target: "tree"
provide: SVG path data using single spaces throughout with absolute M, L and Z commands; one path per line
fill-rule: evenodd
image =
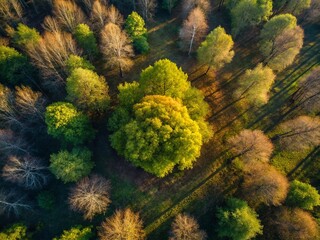
M 320 76 L 320 67 L 317 67 L 305 78 L 299 81 L 299 89 L 294 93 L 293 98 L 294 102 L 304 110 L 307 112 L 314 113 L 319 113 L 320 111 L 320 86 L 318 83 Z
M 133 45 L 135 49 L 138 53 L 144 54 L 147 53 L 150 49 L 149 44 L 146 37 L 144 36 L 140 36 L 136 38 L 135 39 L 133 43 Z
M 145 95 L 162 95 L 179 98 L 183 98 L 184 94 L 190 87 L 190 83 L 187 81 L 188 75 L 183 72 L 181 68 L 178 68 L 176 64 L 167 59 L 162 59 L 155 62 L 153 66 L 150 66 L 143 70 L 140 75 L 139 83 L 142 90 Z
M 0 46 L 0 78 L 4 81 L 9 85 L 13 86 L 26 80 L 26 78 L 29 78 L 32 72 L 32 69 L 26 57 L 13 48 L 12 48 L 5 46 Z
M 118 25 L 120 28 L 124 22 L 123 16 L 121 14 L 118 10 L 117 8 L 112 5 L 111 6 L 107 8 L 107 21 L 108 23 L 112 23 Z
M 175 218 L 171 226 L 171 234 L 170 240 L 205 240 L 207 236 L 205 232 L 199 229 L 199 226 L 197 222 L 194 218 L 187 214 L 178 214 Z
M 271 155 L 273 151 L 273 145 L 270 139 L 260 130 L 242 130 L 239 134 L 228 139 L 228 143 L 231 149 L 231 151 L 236 157 L 240 157 L 246 164 L 256 163 L 257 161 L 262 162 L 269 162 Z
M 243 196 L 248 202 L 251 206 L 256 206 L 262 203 L 269 206 L 270 205 L 278 206 L 284 201 L 287 195 L 289 185 L 288 181 L 285 176 L 280 173 L 274 168 L 266 164 L 258 163 L 254 165 L 249 166 L 244 176 L 244 181 L 242 185 L 242 192 Z
M 62 235 L 59 237 L 54 238 L 53 240 L 87 240 L 91 239 L 94 235 L 91 227 L 83 227 L 80 225 L 73 227 L 72 228 L 68 230 L 64 230 Z
M 309 9 L 311 5 L 311 0 L 286 0 L 284 4 L 284 11 L 287 12 L 292 13 L 294 15 L 299 15 L 305 10 Z
M 77 183 L 77 184 L 71 191 L 69 197 L 69 203 L 72 210 L 80 212 L 84 214 L 84 218 L 91 220 L 95 215 L 105 213 L 108 207 L 111 202 L 110 197 L 110 182 L 103 178 L 97 175 L 94 175 L 90 177 L 86 177 Z
M 315 188 L 311 185 L 310 184 L 301 182 L 297 180 L 294 180 L 290 185 L 290 189 L 286 200 L 287 204 L 294 207 L 298 207 L 307 210 L 313 210 L 314 207 L 320 205 L 320 196 L 316 188 Z
M 113 68 L 118 68 L 121 77 L 123 77 L 123 72 L 128 70 L 133 66 L 133 62 L 130 58 L 133 54 L 133 50 L 129 39 L 126 33 L 120 29 L 116 24 L 108 23 L 104 28 L 101 33 L 101 49 L 104 56 L 107 62 L 106 63 L 107 66 Z
M 11 1 L 5 0 L 1 0 L 0 3 L 0 17 L 3 22 L 5 22 L 10 23 L 8 24 L 14 23 L 20 20 L 21 22 L 23 19 L 23 15 L 24 13 L 23 8 L 19 0 L 9 0 Z
M 23 49 L 28 47 L 28 45 L 33 44 L 38 44 L 40 40 L 41 37 L 38 31 L 34 28 L 30 28 L 27 26 L 21 23 L 19 23 L 17 29 L 14 33 L 13 38 L 14 43 L 18 46 Z
M 1 129 L 0 132 L 0 151 L 1 151 L 3 155 L 8 156 L 11 154 L 29 154 L 32 150 L 30 146 L 31 145 L 27 143 L 25 139 L 24 139 L 20 136 L 15 135 L 13 131 L 8 129 Z
M 65 83 L 65 79 L 67 75 L 66 63 L 70 55 L 78 55 L 79 52 L 77 48 L 76 43 L 72 38 L 70 34 L 59 32 L 45 32 L 39 44 L 30 46 L 28 49 L 28 53 L 34 65 L 39 68 L 41 73 L 44 80 L 43 85 L 49 88 L 50 91 L 60 92 L 61 88 Z
M 24 157 L 10 156 L 7 161 L 2 170 L 2 176 L 5 180 L 13 183 L 17 183 L 19 185 L 28 189 L 39 189 L 46 185 L 48 180 L 48 174 L 46 173 L 47 167 L 43 165 L 43 164 L 40 160 L 33 157 L 29 156 Z
M 143 17 L 145 20 L 149 20 L 152 19 L 153 16 L 156 8 L 157 6 L 157 1 L 155 0 L 138 0 L 138 4 Z
M 7 228 L 2 232 L 0 232 L 0 239 L 7 240 L 21 240 L 28 239 L 27 228 L 24 224 L 18 223 L 16 223 Z
M 271 17 L 272 13 L 272 1 L 270 0 L 264 0 L 260 1 L 256 0 L 240 0 L 242 1 L 237 1 L 237 3 L 231 9 L 232 31 L 232 35 L 236 36 L 243 30 L 247 27 L 254 26 L 258 24 L 263 20 L 267 20 L 270 15 Z
M 46 108 L 45 119 L 48 129 L 48 133 L 54 137 L 66 142 L 76 144 L 81 144 L 87 140 L 91 140 L 94 136 L 95 133 L 92 127 L 90 126 L 88 118 L 81 112 L 76 109 L 72 104 L 64 102 L 57 102 L 50 105 Z
M 291 209 L 283 207 L 278 209 L 270 219 L 269 217 L 269 228 L 273 230 L 280 239 L 301 240 L 312 240 L 317 238 L 318 234 L 318 227 L 316 222 L 313 218 L 309 213 L 299 209 Z
M 198 7 L 194 9 L 193 9 L 188 16 L 188 17 L 183 23 L 183 25 L 179 33 L 179 36 L 181 40 L 181 46 L 183 50 L 188 52 L 188 55 L 190 55 L 191 51 L 199 45 L 201 39 L 203 38 L 207 31 L 208 27 L 206 18 L 202 10 Z
M 206 38 L 201 44 L 197 51 L 197 57 L 200 64 L 204 64 L 208 66 L 206 73 L 212 68 L 217 71 L 221 68 L 227 63 L 231 62 L 234 55 L 234 51 L 232 50 L 234 43 L 231 36 L 227 34 L 223 28 L 219 26 L 209 33 Z
M 72 71 L 78 68 L 87 69 L 93 71 L 95 70 L 95 67 L 87 60 L 86 59 L 79 56 L 74 55 L 70 55 L 66 62 L 66 68 L 69 76 L 72 72 Z
M 90 29 L 88 25 L 84 24 L 80 24 L 75 28 L 74 35 L 74 36 L 76 40 L 79 45 L 84 51 L 88 56 L 93 57 L 97 55 L 98 53 L 98 47 L 94 34 Z
M 50 165 L 50 171 L 55 175 L 57 179 L 61 179 L 64 183 L 71 182 L 75 182 L 84 177 L 88 175 L 94 166 L 94 164 L 91 160 L 92 154 L 88 149 L 84 148 L 73 148 L 71 152 L 63 150 L 56 154 L 51 154 L 50 159 L 51 164 Z
M 192 168 L 193 163 L 200 154 L 201 146 L 203 142 L 201 133 L 200 133 L 198 124 L 190 118 L 186 108 L 179 102 L 169 97 L 157 95 L 143 97 L 140 103 L 134 105 L 134 115 L 132 120 L 121 128 L 111 136 L 111 142 L 113 147 L 117 150 L 119 154 L 123 155 L 136 166 L 141 167 L 146 171 L 154 174 L 159 177 L 163 177 L 172 171 L 176 164 L 180 170 L 188 168 Z
M 110 102 L 110 98 L 108 94 L 108 86 L 104 78 L 105 77 L 100 76 L 94 72 L 87 69 L 77 68 L 72 71 L 70 76 L 67 79 L 66 89 L 68 94 L 67 99 L 74 103 L 78 108 L 87 112 L 104 112 L 108 107 Z
M 99 0 L 95 0 L 92 8 L 90 19 L 93 25 L 93 29 L 97 32 L 100 32 L 103 27 L 107 24 L 108 20 L 108 13 L 107 6 L 104 4 Z
M 265 62 L 270 68 L 274 70 L 281 71 L 292 63 L 302 47 L 304 34 L 302 29 L 296 25 L 296 18 L 289 14 L 283 14 L 274 17 L 268 22 L 264 26 L 261 32 L 260 39 L 261 37 L 260 50 L 265 57 Z
M 198 7 L 207 15 L 211 9 L 210 1 L 208 0 L 183 0 L 182 5 L 182 14 L 183 18 L 185 18 L 190 14 L 191 10 L 192 10 Z
M 320 21 L 320 1 L 318 0 L 311 0 L 311 5 L 307 12 L 307 20 L 311 22 L 312 23 L 319 23 Z
M 162 4 L 162 8 L 166 10 L 171 14 L 172 9 L 175 7 L 178 1 L 179 0 L 163 0 Z
M 300 116 L 294 119 L 290 120 L 283 123 L 278 126 L 277 133 L 273 139 L 278 141 L 283 149 L 295 151 L 299 151 L 305 149 L 311 148 L 320 145 L 320 118 L 318 117 Z
M 273 72 L 272 69 L 266 66 L 265 67 L 260 63 L 253 69 L 249 69 L 239 78 L 238 83 L 239 87 L 234 94 L 237 99 L 242 99 L 244 96 L 248 102 L 252 105 L 256 106 L 260 106 L 267 103 L 269 99 L 269 93 L 276 76 Z
M 75 30 L 76 26 L 80 24 L 85 22 L 85 16 L 83 12 L 82 11 L 73 0 L 69 1 L 61 0 L 54 0 L 53 8 L 53 12 L 55 17 L 64 30 L 65 30 L 71 33 Z
M 145 239 L 145 233 L 144 233 L 142 220 L 140 219 L 139 214 L 133 212 L 128 208 L 124 210 L 117 210 L 111 217 L 106 219 L 102 224 L 100 230 L 99 228 L 98 234 L 101 240 L 116 240 L 120 239 L 127 240 L 141 240 Z
M 60 32 L 61 30 L 60 26 L 56 19 L 56 18 L 50 16 L 46 16 L 43 21 L 42 26 L 45 31 L 53 33 L 56 32 Z
M 24 194 L 23 196 L 13 189 L 7 190 L 2 188 L 1 190 L 0 188 L 0 215 L 6 214 L 9 216 L 13 214 L 13 215 L 18 216 L 25 210 L 29 210 L 31 209 L 31 205 L 26 202 L 26 198 Z
M 218 224 L 219 225 L 218 232 L 218 237 L 226 237 L 235 240 L 248 240 L 253 238 L 258 235 L 262 234 L 262 226 L 256 212 L 248 206 L 246 202 L 239 199 L 233 198 L 227 199 L 226 208 L 219 208 L 217 212 Z

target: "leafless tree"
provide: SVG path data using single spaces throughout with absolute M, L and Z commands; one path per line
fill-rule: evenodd
M 276 209 L 274 215 L 270 216 L 268 219 L 267 229 L 272 229 L 271 233 L 272 232 L 276 232 L 277 238 L 281 239 L 300 240 L 315 240 L 319 236 L 319 232 L 317 223 L 310 213 L 307 212 L 300 209 L 292 209 L 284 207 L 279 208 L 281 209 Z
M 319 85 L 320 79 L 320 67 L 317 67 L 306 78 L 299 82 L 299 89 L 297 90 L 293 96 L 293 99 L 299 108 L 300 106 L 307 112 L 316 113 L 320 113 L 320 83 Z
M 31 209 L 31 205 L 26 202 L 26 197 L 22 195 L 21 195 L 16 191 L 12 189 L 13 190 L 10 190 L 0 189 L 0 215 L 5 214 L 9 216 L 13 214 L 16 216 L 19 216 L 23 210 L 29 210 Z
M 29 155 L 24 157 L 12 156 L 9 157 L 5 165 L 2 170 L 2 177 L 7 181 L 14 183 L 16 183 L 21 186 L 28 189 L 40 189 L 47 184 L 48 176 L 46 171 L 47 167 L 42 164 L 41 160 L 40 160 Z
M 94 175 L 90 177 L 86 177 L 77 183 L 77 184 L 71 191 L 69 197 L 69 203 L 72 210 L 80 212 L 84 214 L 85 219 L 91 219 L 97 214 L 104 213 L 111 202 L 110 197 L 110 182 L 103 178 L 97 175 Z
M 32 150 L 30 144 L 27 143 L 22 137 L 18 136 L 15 135 L 12 130 L 6 129 L 1 129 L 0 132 L 0 150 L 2 154 L 2 155 L 6 155 L 15 154 L 13 153 L 19 154 L 23 153 L 29 155 Z
M 155 12 L 155 10 L 157 6 L 157 1 L 155 0 L 138 0 L 138 5 L 142 15 L 144 19 L 148 21 L 148 20 L 152 19 L 153 16 Z
M 45 30 L 48 32 L 54 33 L 55 32 L 60 32 L 61 30 L 60 26 L 59 25 L 59 24 L 55 18 L 50 16 L 46 16 L 44 19 L 42 26 L 44 29 Z
M 172 224 L 171 229 L 171 236 L 168 240 L 205 240 L 207 236 L 205 232 L 199 229 L 199 226 L 197 222 L 194 218 L 187 214 L 178 214 L 175 218 Z
M 123 17 L 116 7 L 115 8 L 112 4 L 107 10 L 107 21 L 108 23 L 112 23 L 120 26 L 124 23 L 124 21 Z
M 54 0 L 54 5 L 53 7 L 54 11 L 54 15 L 59 23 L 65 30 L 70 32 L 71 34 L 79 23 L 84 23 L 86 19 L 84 14 L 82 11 L 73 0 Z
M 100 240 L 116 240 L 120 239 L 127 240 L 141 240 L 145 239 L 145 233 L 144 233 L 142 220 L 140 219 L 139 214 L 132 212 L 129 208 L 124 210 L 117 210 L 114 215 L 104 221 L 101 226 L 98 233 Z
M 288 181 L 285 176 L 284 176 L 273 167 L 267 164 L 263 163 L 255 163 L 257 164 L 252 164 L 245 169 L 244 181 L 242 185 L 242 192 L 244 199 L 246 199 L 250 205 L 255 207 L 262 203 L 268 205 L 272 205 L 276 206 L 280 205 L 285 199 L 287 195 L 289 185 Z
M 20 2 L 21 1 L 15 0 L 0 0 L 0 18 L 7 22 L 9 21 L 13 21 L 18 20 L 23 21 L 23 13 L 24 15 L 23 7 Z
M 106 5 L 107 4 L 105 4 L 99 0 L 95 0 L 92 7 L 91 15 L 90 19 L 92 23 L 93 27 L 93 28 L 96 32 L 100 32 L 103 27 L 107 24 L 108 20 L 108 9 Z
M 241 131 L 238 135 L 232 137 L 227 141 L 235 157 L 240 157 L 246 164 L 255 163 L 256 161 L 263 162 L 269 162 L 272 153 L 274 148 L 272 143 L 270 139 L 260 130 L 245 130 Z
M 289 120 L 279 125 L 277 133 L 279 132 L 273 139 L 279 142 L 283 149 L 297 151 L 317 146 L 320 144 L 320 117 L 300 116 L 294 119 Z
M 67 33 L 57 32 L 49 33 L 51 32 L 45 32 L 44 36 L 43 36 L 38 45 L 34 45 L 28 49 L 28 53 L 34 65 L 39 68 L 41 72 L 44 79 L 43 85 L 50 88 L 50 90 L 56 90 L 65 84 L 65 78 L 67 77 L 66 62 L 71 54 L 75 55 L 79 55 L 80 53 L 76 46 L 76 42 L 73 40 L 71 35 Z
M 311 0 L 311 6 L 308 10 L 306 19 L 311 22 L 314 23 L 319 23 L 320 21 L 320 0 Z
M 133 49 L 129 38 L 126 32 L 122 31 L 116 24 L 108 23 L 104 28 L 101 34 L 101 50 L 105 57 L 107 66 L 113 68 L 118 68 L 120 73 L 121 78 L 123 76 L 123 72 L 128 70 L 133 66 L 133 62 L 130 58 L 133 54 Z
M 182 12 L 183 18 L 187 17 L 190 13 L 192 9 L 199 7 L 203 12 L 204 13 L 207 15 L 211 9 L 210 1 L 208 0 L 183 0 L 182 5 Z
M 191 52 L 194 48 L 197 48 L 205 34 L 206 34 L 208 27 L 206 18 L 202 10 L 198 7 L 191 11 L 188 17 L 183 23 L 182 29 L 181 29 L 179 34 L 181 41 L 181 45 L 182 49 L 188 52 L 189 56 Z

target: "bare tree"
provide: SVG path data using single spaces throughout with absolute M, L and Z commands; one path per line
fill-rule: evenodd
M 273 139 L 279 142 L 282 148 L 289 150 L 297 151 L 317 146 L 320 144 L 320 117 L 300 116 L 294 119 L 289 120 L 279 125 L 278 129 L 278 133 Z
M 182 12 L 183 18 L 187 17 L 192 9 L 199 7 L 205 14 L 208 14 L 211 9 L 211 5 L 209 0 L 183 0 L 182 7 Z
M 29 210 L 31 209 L 31 205 L 26 202 L 26 197 L 11 189 L 11 190 L 0 189 L 0 215 L 5 214 L 9 216 L 13 214 L 16 216 L 19 216 L 23 210 Z
M 132 212 L 129 208 L 124 210 L 117 210 L 114 215 L 104 221 L 101 226 L 98 233 L 100 240 L 116 240 L 120 239 L 127 240 L 141 240 L 145 239 L 145 233 L 144 233 L 142 220 L 140 219 L 139 214 Z
M 16 183 L 21 186 L 28 189 L 40 189 L 47 184 L 48 176 L 46 171 L 47 167 L 42 164 L 41 160 L 34 158 L 29 155 L 29 156 L 24 157 L 10 156 L 2 170 L 2 177 L 7 181 L 14 183 Z
M 108 10 L 106 5 L 104 4 L 99 0 L 95 0 L 92 7 L 91 16 L 90 18 L 93 26 L 93 28 L 96 32 L 100 32 L 103 27 L 107 24 L 108 20 Z
M 194 218 L 187 214 L 178 214 L 175 218 L 172 224 L 171 229 L 171 236 L 168 240 L 204 240 L 208 237 L 207 236 L 205 232 L 199 229 L 199 226 L 197 222 Z
M 14 21 L 18 20 L 23 21 L 23 13 L 24 15 L 23 7 L 20 2 L 21 1 L 15 0 L 0 0 L 0 18 L 4 20 L 4 21 L 8 23 L 8 21 Z
M 42 26 L 43 27 L 45 31 L 53 33 L 56 32 L 60 32 L 61 30 L 60 26 L 59 25 L 59 24 L 55 18 L 50 16 L 46 16 L 44 19 Z
M 239 134 L 228 139 L 228 143 L 235 157 L 239 157 L 247 164 L 255 163 L 256 161 L 263 162 L 269 162 L 272 153 L 274 148 L 272 143 L 270 139 L 260 130 L 242 130 Z
M 300 209 L 293 209 L 282 207 L 280 209 L 276 209 L 274 215 L 270 216 L 268 219 L 267 229 L 272 229 L 271 233 L 274 232 L 276 236 L 273 238 L 296 240 L 315 240 L 319 236 L 319 232 L 317 223 L 310 213 L 307 212 Z
M 1 129 L 0 132 L 0 150 L 3 154 L 8 155 L 16 153 L 17 154 L 21 154 L 21 153 L 25 154 L 29 154 L 31 151 L 31 147 L 22 137 L 18 136 L 16 136 L 11 130 L 5 129 Z
M 78 24 L 83 23 L 86 21 L 85 16 L 83 12 L 82 11 L 73 0 L 54 0 L 54 4 L 53 9 L 54 7 L 54 12 L 53 12 L 56 18 L 59 23 L 63 28 L 71 33 L 72 33 Z
M 151 19 L 152 19 L 153 16 L 156 8 L 157 6 L 157 1 L 155 0 L 138 0 L 138 2 L 139 8 L 144 19 L 147 21 Z
M 110 189 L 110 182 L 103 178 L 97 175 L 94 175 L 90 177 L 86 177 L 77 183 L 77 184 L 71 191 L 69 197 L 69 203 L 72 210 L 80 212 L 84 214 L 85 219 L 91 219 L 97 214 L 104 213 L 111 202 L 109 193 Z
M 107 10 L 107 21 L 108 23 L 112 23 L 120 26 L 124 23 L 124 21 L 123 17 L 116 7 L 115 8 L 112 4 Z
M 319 23 L 320 21 L 320 0 L 311 0 L 311 6 L 308 10 L 306 19 L 311 22 L 314 23 Z
M 104 55 L 107 62 L 106 65 L 112 68 L 118 68 L 120 73 L 121 78 L 123 76 L 123 72 L 128 70 L 133 66 L 133 62 L 130 58 L 133 54 L 133 49 L 129 38 L 127 34 L 123 31 L 116 24 L 108 23 L 104 28 L 101 34 L 101 50 Z
M 293 98 L 294 102 L 297 104 L 297 108 L 301 106 L 306 112 L 316 113 L 320 113 L 320 83 L 319 85 L 320 77 L 320 67 L 317 67 L 312 71 L 310 75 L 309 75 L 301 81 L 299 83 L 299 89 L 294 93 Z
M 285 176 L 284 176 L 273 167 L 267 164 L 263 163 L 257 163 L 249 166 L 245 169 L 244 181 L 242 185 L 242 193 L 243 197 L 247 200 L 250 205 L 255 207 L 262 203 L 268 205 L 272 205 L 277 206 L 281 204 L 285 199 L 287 195 L 289 185 L 288 181 Z
M 182 29 L 180 31 L 179 36 L 182 42 L 181 41 L 181 46 L 183 50 L 188 51 L 188 55 L 191 55 L 190 54 L 193 49 L 193 48 L 197 48 L 200 43 L 200 42 L 206 33 L 208 28 L 207 21 L 203 12 L 199 7 L 197 7 L 191 11 L 188 17 L 183 23 Z
M 67 76 L 66 62 L 71 54 L 75 55 L 79 55 L 80 53 L 77 48 L 76 42 L 73 40 L 71 35 L 67 33 L 57 32 L 49 33 L 51 32 L 46 32 L 38 45 L 33 45 L 28 49 L 28 53 L 34 65 L 40 69 L 42 75 L 45 79 L 43 85 L 50 88 L 50 90 L 56 90 L 65 84 L 65 79 Z

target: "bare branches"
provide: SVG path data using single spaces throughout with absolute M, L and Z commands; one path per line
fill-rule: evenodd
M 29 154 L 31 151 L 30 145 L 22 138 L 14 135 L 14 134 L 11 130 L 5 129 L 1 129 L 0 132 L 0 151 L 6 155 L 23 153 L 24 154 Z
M 24 157 L 10 156 L 7 161 L 6 165 L 2 168 L 2 177 L 7 181 L 14 183 L 16 183 L 21 186 L 28 189 L 40 189 L 47 184 L 48 174 L 44 171 L 48 168 L 41 164 L 41 160 L 34 158 L 30 156 Z
M 106 5 L 104 4 L 99 0 L 95 0 L 93 4 L 91 15 L 91 21 L 93 25 L 93 27 L 96 32 L 98 32 L 107 24 L 108 14 L 108 10 Z
M 55 32 L 60 32 L 61 30 L 59 25 L 56 19 L 50 16 L 46 16 L 44 19 L 42 26 L 44 29 L 45 30 L 48 32 L 54 33 Z
M 69 200 L 70 206 L 72 210 L 82 212 L 85 219 L 91 219 L 97 214 L 104 213 L 111 202 L 109 193 L 110 189 L 110 182 L 101 177 L 97 175 L 94 175 L 90 177 L 86 177 L 79 182 L 77 184 L 71 191 L 69 196 Z
M 155 0 L 138 0 L 138 4 L 143 17 L 145 20 L 149 20 L 152 19 L 153 16 L 157 5 L 157 1 Z
M 31 209 L 31 205 L 25 202 L 25 196 L 19 195 L 16 191 L 12 190 L 6 191 L 8 190 L 0 189 L 0 215 L 5 214 L 9 216 L 13 214 L 16 216 L 19 216 L 23 210 L 29 210 Z
M 107 10 L 107 21 L 108 23 L 112 23 L 120 26 L 124 23 L 124 21 L 123 17 L 116 7 L 115 8 L 112 4 Z

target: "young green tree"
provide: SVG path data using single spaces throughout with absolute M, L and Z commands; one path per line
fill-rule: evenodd
M 12 48 L 5 46 L 0 46 L 0 78 L 9 85 L 13 86 L 24 81 L 29 77 L 32 72 L 32 68 L 28 61 L 28 59 L 23 55 L 13 48 Z
M 260 106 L 267 103 L 269 99 L 269 92 L 274 81 L 276 76 L 273 72 L 269 67 L 265 67 L 260 63 L 253 69 L 246 70 L 246 72 L 239 78 L 238 83 L 239 87 L 234 94 L 237 99 L 241 99 L 241 98 L 245 97 L 250 104 L 254 106 Z
M 92 227 L 83 227 L 79 225 L 79 226 L 72 227 L 72 228 L 68 230 L 64 230 L 62 235 L 59 237 L 54 238 L 53 240 L 87 240 L 91 239 L 94 235 L 94 234 L 92 231 Z
M 111 136 L 111 142 L 113 147 L 117 150 L 119 154 L 123 155 L 136 166 L 141 167 L 146 171 L 159 177 L 163 177 L 172 171 L 176 165 L 182 170 L 188 168 L 192 168 L 193 163 L 200 154 L 201 146 L 203 142 L 201 133 L 200 133 L 198 124 L 190 118 L 186 108 L 179 102 L 170 97 L 154 95 L 144 97 L 139 104 L 134 105 L 134 117 L 130 122 L 123 126 Z
M 45 119 L 48 129 L 48 134 L 65 142 L 75 144 L 81 144 L 88 140 L 91 140 L 94 136 L 95 132 L 89 122 L 88 118 L 81 112 L 76 109 L 71 103 L 61 102 L 57 102 L 50 105 L 46 108 Z
M 67 99 L 74 103 L 78 108 L 86 112 L 104 112 L 108 107 L 110 102 L 110 98 L 108 94 L 108 86 L 104 78 L 105 77 L 100 76 L 94 72 L 87 69 L 77 68 L 72 71 L 70 76 L 67 79 L 66 87 L 67 93 Z
M 7 240 L 24 240 L 29 239 L 27 232 L 27 228 L 24 224 L 18 223 L 17 223 L 7 228 L 2 232 L 0 232 L 0 239 Z
M 313 210 L 314 207 L 320 205 L 320 196 L 316 188 L 311 185 L 310 184 L 301 182 L 297 180 L 294 180 L 290 185 L 290 187 L 288 195 L 286 201 L 287 204 L 294 207 L 298 207 L 307 210 Z
M 38 31 L 34 28 L 29 28 L 28 26 L 21 23 L 19 23 L 17 29 L 14 33 L 13 38 L 14 43 L 18 46 L 23 49 L 25 49 L 27 48 L 29 44 L 38 44 L 41 38 L 41 37 Z
M 272 11 L 272 0 L 240 0 L 242 1 L 237 1 L 231 9 L 232 31 L 232 35 L 236 36 L 243 30 L 247 27 L 254 26 L 258 24 L 263 20 L 267 20 L 270 15 L 271 17 Z
M 73 148 L 71 152 L 63 150 L 56 154 L 51 154 L 50 159 L 50 170 L 56 177 L 56 178 L 61 180 L 65 183 L 71 182 L 75 182 L 84 177 L 88 175 L 93 168 L 94 164 L 91 160 L 92 154 L 88 149 L 84 148 Z
M 66 68 L 69 76 L 72 72 L 72 71 L 78 68 L 87 69 L 93 71 L 95 70 L 95 68 L 90 62 L 83 58 L 79 56 L 71 54 L 67 60 L 66 61 Z
M 104 221 L 99 229 L 98 234 L 100 240 L 144 240 L 145 238 L 145 234 L 143 228 L 143 223 L 140 218 L 139 214 L 135 213 L 128 208 L 124 210 L 117 210 L 112 216 L 108 218 Z
M 262 226 L 258 218 L 258 214 L 252 209 L 248 206 L 246 202 L 239 199 L 231 198 L 227 200 L 226 207 L 218 209 L 217 215 L 218 221 L 218 229 L 217 229 L 219 237 L 226 237 L 233 240 L 248 240 L 253 238 L 258 235 L 262 234 Z
M 85 54 L 91 57 L 95 57 L 98 53 L 98 47 L 94 34 L 90 29 L 90 27 L 86 24 L 79 24 L 75 29 L 73 34 L 76 40 L 79 45 L 84 51 Z
M 175 218 L 171 226 L 171 229 L 170 236 L 169 240 L 205 240 L 207 237 L 206 233 L 202 230 L 199 229 L 199 225 L 197 221 L 191 216 L 187 214 L 178 214 Z
M 227 34 L 223 28 L 219 26 L 209 33 L 206 38 L 201 44 L 197 51 L 198 60 L 200 64 L 204 64 L 208 66 L 206 73 L 212 68 L 216 71 L 223 67 L 227 63 L 231 62 L 234 55 L 234 51 L 232 50 L 234 43 L 231 36 Z

